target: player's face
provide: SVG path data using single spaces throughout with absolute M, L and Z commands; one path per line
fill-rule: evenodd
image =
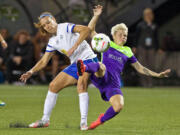
M 126 43 L 127 39 L 127 32 L 124 30 L 119 30 L 116 32 L 115 33 L 113 36 L 113 38 L 116 44 L 120 45 L 124 45 Z
M 48 33 L 55 34 L 57 29 L 57 25 L 56 20 L 47 16 L 45 17 L 43 17 L 40 21 L 41 26 L 45 29 Z

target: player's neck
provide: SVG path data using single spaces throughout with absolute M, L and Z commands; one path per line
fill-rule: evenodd
M 115 42 L 117 45 L 122 47 L 123 45 L 124 47 L 124 43 L 123 42 L 119 43 Z

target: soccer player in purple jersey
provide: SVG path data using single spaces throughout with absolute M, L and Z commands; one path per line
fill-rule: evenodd
M 92 122 L 90 126 L 89 125 L 89 129 L 94 129 L 98 126 L 111 119 L 115 116 L 122 110 L 124 105 L 124 101 L 123 94 L 120 88 L 120 83 L 121 77 L 120 75 L 123 70 L 124 66 L 126 63 L 130 63 L 139 73 L 149 76 L 151 76 L 159 78 L 168 77 L 168 73 L 170 72 L 170 69 L 167 69 L 166 71 L 159 73 L 154 72 L 141 65 L 133 54 L 130 48 L 123 45 L 125 44 L 127 40 L 128 30 L 127 26 L 123 23 L 116 25 L 112 27 L 111 32 L 113 39 L 110 44 L 110 48 L 107 51 L 103 53 L 102 58 L 102 64 L 101 62 L 97 63 L 90 63 L 86 65 L 84 65 L 82 60 L 78 60 L 77 64 L 79 77 L 78 84 L 79 89 L 84 87 L 84 85 L 82 84 L 86 83 L 83 78 L 84 73 L 89 72 L 87 73 L 91 73 L 91 78 L 90 76 L 91 81 L 99 90 L 101 94 L 102 99 L 106 101 L 109 101 L 112 106 L 108 108 L 106 112 L 104 114 L 100 114 L 100 115 L 96 121 Z M 95 29 L 96 22 L 98 18 L 98 16 L 94 16 L 89 24 L 89 27 L 94 28 L 94 31 L 92 32 L 92 36 L 96 34 Z

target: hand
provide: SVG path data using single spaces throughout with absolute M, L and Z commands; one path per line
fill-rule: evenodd
M 20 65 L 22 60 L 22 57 L 20 56 L 15 56 L 14 55 L 13 60 L 17 65 Z
M 5 40 L 1 41 L 1 42 L 3 49 L 6 49 L 8 46 Z
M 67 56 L 70 57 L 71 56 L 76 49 L 77 48 L 73 47 L 69 50 L 68 49 Z
M 159 73 L 158 77 L 161 78 L 168 77 L 168 75 L 171 71 L 172 70 L 168 69 L 163 72 Z
M 93 10 L 94 16 L 99 16 L 102 12 L 103 7 L 100 5 L 99 5 L 95 6 L 95 8 Z
M 26 83 L 27 79 L 29 79 L 32 75 L 33 73 L 30 71 L 27 72 L 21 75 L 20 80 L 25 83 Z

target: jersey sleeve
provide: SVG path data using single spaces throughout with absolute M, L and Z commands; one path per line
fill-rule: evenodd
M 130 55 L 129 56 L 131 57 L 128 58 L 128 62 L 132 64 L 133 63 L 137 62 L 137 60 L 132 51 L 131 48 L 128 47 L 128 50 Z
M 73 33 L 73 30 L 75 26 L 75 24 L 71 23 L 65 23 L 66 25 L 66 32 L 69 33 Z
M 132 64 L 133 63 L 137 62 L 137 60 L 135 56 L 134 55 L 128 59 L 128 62 Z
M 46 51 L 44 52 L 52 52 L 56 50 L 57 49 L 53 49 L 55 48 L 53 47 L 55 43 L 55 41 L 54 40 L 50 38 L 50 39 L 46 48 Z

